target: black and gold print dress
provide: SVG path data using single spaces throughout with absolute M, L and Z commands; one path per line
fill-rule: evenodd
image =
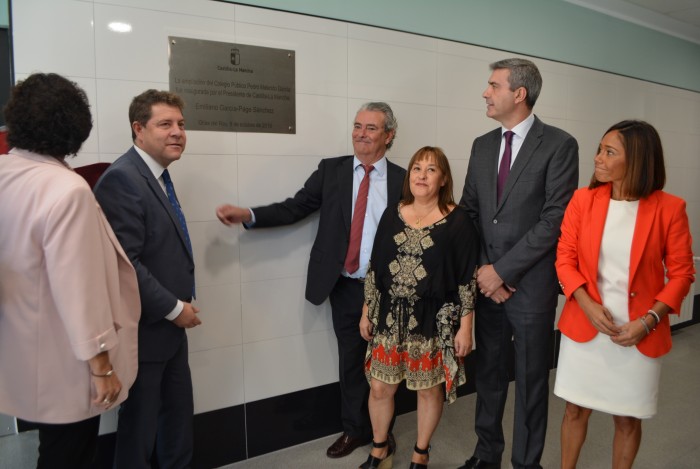
M 427 389 L 444 382 L 447 401 L 451 404 L 456 398 L 456 388 L 466 381 L 463 360 L 455 355 L 454 338 L 462 316 L 473 312 L 476 295 L 476 271 L 479 249 L 479 239 L 473 223 L 463 208 L 457 206 L 450 214 L 433 224 L 425 227 L 413 228 L 405 223 L 398 209 L 387 209 L 379 222 L 365 283 L 365 300 L 369 308 L 368 317 L 373 325 L 373 337 L 368 346 L 365 364 L 366 379 L 373 378 L 393 385 L 405 379 L 407 388 L 414 390 Z

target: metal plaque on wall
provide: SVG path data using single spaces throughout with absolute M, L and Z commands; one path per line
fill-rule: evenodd
M 296 133 L 295 108 L 295 51 L 170 36 L 169 41 L 169 75 L 170 91 L 179 94 L 185 102 L 184 116 L 187 130 L 203 130 L 237 132 Z

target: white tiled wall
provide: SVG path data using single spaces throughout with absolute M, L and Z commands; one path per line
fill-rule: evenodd
M 366 100 L 383 100 L 391 103 L 399 120 L 398 138 L 389 156 L 404 167 L 414 151 L 425 144 L 442 146 L 452 161 L 457 199 L 460 195 L 472 139 L 497 125 L 485 117 L 482 94 L 489 74 L 488 63 L 512 55 L 504 52 L 370 27 L 207 0 L 25 0 L 13 2 L 13 43 L 17 79 L 36 71 L 63 73 L 85 88 L 93 107 L 95 128 L 74 165 L 114 160 L 131 145 L 126 111 L 132 97 L 149 87 L 168 89 L 167 35 L 173 35 L 296 50 L 297 131 L 295 135 L 209 132 L 190 132 L 186 156 L 171 168 L 189 223 L 196 257 L 198 298 L 203 326 L 190 331 L 190 361 L 194 383 L 196 412 L 204 412 L 336 381 L 337 354 L 328 305 L 314 306 L 304 300 L 305 268 L 317 225 L 316 216 L 290 227 L 249 232 L 220 225 L 213 214 L 218 203 L 230 202 L 246 206 L 264 204 L 290 196 L 302 185 L 321 157 L 350 153 L 350 126 L 356 110 Z M 694 93 L 536 58 L 546 82 L 535 112 L 545 121 L 564 128 L 578 138 L 581 149 L 581 185 L 586 184 L 591 174 L 593 153 L 604 129 L 622 118 L 644 118 L 658 127 L 664 141 L 669 175 L 667 190 L 686 198 L 697 252 L 700 245 L 700 94 Z M 106 29 L 110 21 L 129 22 L 133 32 L 119 35 Z M 103 432 L 113 427 L 113 420 L 107 419 Z

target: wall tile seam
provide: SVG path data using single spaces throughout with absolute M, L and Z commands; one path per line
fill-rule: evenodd
M 335 337 L 332 325 L 327 328 L 315 329 L 312 330 L 299 332 L 285 335 L 276 335 L 242 342 L 240 346 L 245 347 L 256 346 L 260 344 L 283 341 L 288 339 L 301 338 L 309 336 L 332 333 L 334 338 Z
M 259 23 L 250 21 L 240 21 L 235 21 L 236 25 L 246 25 L 263 27 L 282 30 L 283 31 L 291 31 L 328 37 L 348 39 L 347 30 L 345 34 L 339 33 L 335 34 L 328 32 L 324 32 L 292 27 L 283 27 L 278 25 L 272 24 Z
M 236 22 L 235 17 L 222 19 L 220 16 L 210 16 L 202 13 L 202 9 L 191 9 L 185 10 L 148 8 L 144 6 L 140 6 L 128 5 L 129 6 L 100 2 L 84 2 L 93 4 L 95 8 L 111 8 L 127 10 L 146 11 L 156 13 L 163 13 L 173 15 L 209 19 L 219 22 L 229 22 L 234 23 Z M 177 5 L 177 2 L 170 2 L 169 5 Z M 75 0 L 82 2 L 83 0 Z

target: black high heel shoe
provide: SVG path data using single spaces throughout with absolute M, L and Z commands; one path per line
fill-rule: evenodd
M 393 449 L 391 445 L 389 445 L 388 454 L 382 459 L 378 458 L 370 454 L 367 459 L 366 462 L 359 466 L 359 469 L 392 469 L 393 453 Z M 388 439 L 383 442 L 377 443 L 373 441 L 372 444 L 374 448 L 385 448 L 388 444 Z
M 430 449 L 431 451 L 431 447 L 429 444 L 427 449 L 421 449 L 417 446 L 417 442 L 414 446 L 414 452 L 415 452 L 422 455 L 429 455 Z M 408 469 L 427 469 L 427 464 L 422 464 L 414 462 L 412 462 Z

